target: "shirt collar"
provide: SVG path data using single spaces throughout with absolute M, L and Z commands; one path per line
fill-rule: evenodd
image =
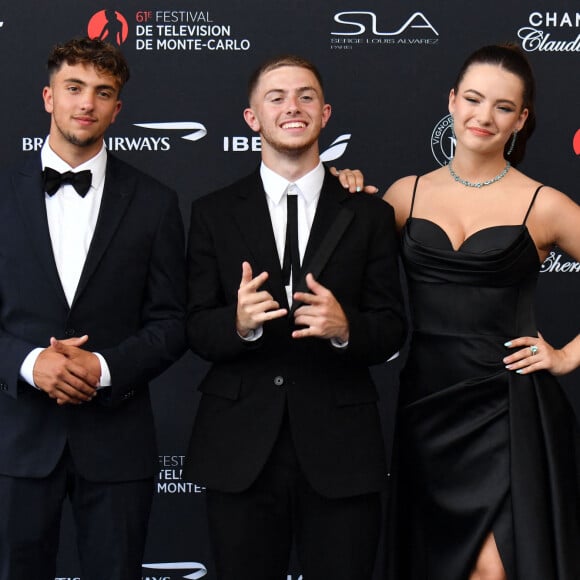
M 72 171 L 76 172 L 89 169 L 92 173 L 92 178 L 91 187 L 97 189 L 101 187 L 105 178 L 107 155 L 106 149 L 104 143 L 100 151 L 93 157 L 80 165 L 73 168 L 54 152 L 49 143 L 49 138 L 48 136 L 41 150 L 41 161 L 43 170 L 47 166 L 62 173 L 68 171 Z
M 320 161 L 318 165 L 312 170 L 294 182 L 289 181 L 269 168 L 262 162 L 260 168 L 260 172 L 265 192 L 276 206 L 281 201 L 290 183 L 294 183 L 296 185 L 307 204 L 309 204 L 318 198 L 323 184 L 325 173 L 324 167 Z

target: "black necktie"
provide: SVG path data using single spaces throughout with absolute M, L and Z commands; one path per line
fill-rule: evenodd
M 92 180 L 92 174 L 90 170 L 86 170 L 77 172 L 68 171 L 62 174 L 50 167 L 46 167 L 43 172 L 43 182 L 45 192 L 50 196 L 54 195 L 63 183 L 70 183 L 81 197 L 84 197 L 90 188 Z
M 298 242 L 298 230 L 297 195 L 287 193 L 287 216 L 286 237 L 282 273 L 284 285 L 289 285 L 290 281 L 290 274 L 292 273 L 293 288 L 298 283 L 300 270 L 300 256 Z

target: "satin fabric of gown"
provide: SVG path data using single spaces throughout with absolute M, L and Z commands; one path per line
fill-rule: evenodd
M 446 233 L 434 222 L 410 216 L 402 232 L 402 255 L 408 282 L 413 328 L 409 354 L 401 379 L 400 403 L 395 440 L 388 557 L 389 580 L 467 580 L 488 533 L 493 532 L 509 580 L 580 580 L 580 517 L 577 461 L 578 431 L 572 408 L 557 381 L 546 371 L 523 375 L 505 369 L 502 359 L 510 352 L 503 343 L 518 336 L 538 336 L 534 316 L 534 293 L 540 265 L 538 255 L 525 223 L 538 190 L 534 194 L 522 224 L 490 227 L 473 234 L 455 251 Z

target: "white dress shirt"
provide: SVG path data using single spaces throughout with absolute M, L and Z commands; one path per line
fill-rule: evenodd
M 313 170 L 294 182 L 290 182 L 273 171 L 262 163 L 260 171 L 270 215 L 280 263 L 283 264 L 286 234 L 287 214 L 287 206 L 286 199 L 288 194 L 298 196 L 297 202 L 298 222 L 298 236 L 300 259 L 302 263 L 320 195 L 325 172 L 321 162 Z M 292 278 L 286 289 L 288 304 L 292 305 Z
M 63 184 L 53 196 L 45 195 L 47 217 L 53 252 L 60 280 L 69 306 L 72 304 L 96 225 L 103 193 L 106 169 L 107 155 L 105 146 L 92 158 L 74 169 L 58 156 L 50 147 L 48 136 L 41 151 L 42 168 L 49 167 L 59 172 L 91 170 L 92 174 L 91 186 L 85 197 L 81 197 L 70 183 Z M 44 348 L 36 348 L 27 355 L 20 369 L 20 375 L 25 381 L 34 386 L 33 370 L 37 357 Z M 109 386 L 111 382 L 110 373 L 107 363 L 99 353 L 94 353 L 99 359 L 101 366 L 100 387 Z
M 287 207 L 286 199 L 288 194 L 298 196 L 297 203 L 298 225 L 298 239 L 300 258 L 302 264 L 325 175 L 325 171 L 321 162 L 310 172 L 294 182 L 290 182 L 270 169 L 262 162 L 260 169 L 260 173 L 265 192 L 278 254 L 281 267 L 283 263 L 286 237 Z M 261 337 L 263 333 L 263 327 L 259 326 L 247 335 L 243 340 L 254 341 Z M 285 288 L 289 306 L 292 304 L 292 272 L 290 282 Z M 330 341 L 336 348 L 344 348 L 348 345 L 348 341 L 344 342 L 334 338 Z

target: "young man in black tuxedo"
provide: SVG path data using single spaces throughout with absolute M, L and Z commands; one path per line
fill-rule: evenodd
M 325 102 L 320 75 L 312 63 L 294 55 L 266 61 L 254 74 L 249 84 L 249 106 L 244 112 L 245 121 L 262 139 L 262 164 L 248 177 L 193 203 L 188 254 L 189 278 L 187 331 L 192 350 L 214 364 L 200 386 L 201 396 L 184 475 L 206 485 L 210 535 L 219 580 L 271 580 L 285 577 L 293 538 L 307 580 L 365 580 L 372 576 L 380 525 L 380 492 L 387 484 L 387 468 L 377 406 L 377 393 L 367 366 L 385 361 L 401 347 L 406 332 L 397 264 L 397 245 L 392 208 L 382 200 L 364 195 L 350 195 L 320 163 L 318 137 L 330 118 L 331 106 Z
M 43 90 L 44 107 L 51 117 L 50 134 L 40 153 L 22 167 L 0 175 L 0 341 L 0 576 L 1 580 L 54 580 L 62 502 L 69 496 L 76 524 L 83 580 L 126 580 L 140 578 L 147 525 L 154 487 L 157 454 L 148 382 L 184 353 L 185 272 L 183 227 L 175 193 L 105 151 L 104 134 L 121 109 L 120 92 L 129 75 L 126 61 L 116 46 L 82 37 L 54 47 L 48 59 L 49 84 Z

